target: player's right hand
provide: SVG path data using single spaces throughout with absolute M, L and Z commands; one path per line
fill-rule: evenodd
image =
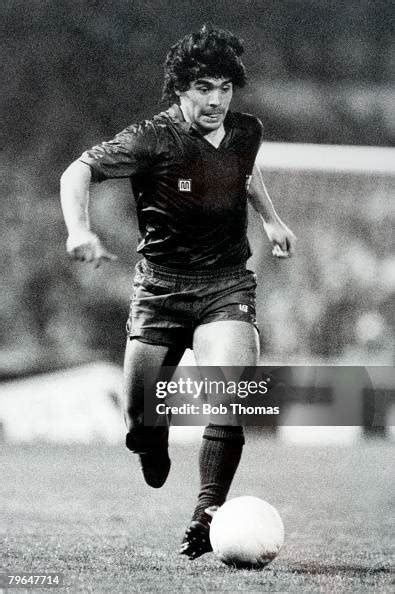
M 293 255 L 297 239 L 293 232 L 277 217 L 274 221 L 266 222 L 264 224 L 264 228 L 268 237 L 272 244 L 272 255 L 278 258 L 288 258 Z
M 88 230 L 78 234 L 69 236 L 66 243 L 67 252 L 73 259 L 94 264 L 95 269 L 100 265 L 102 260 L 108 260 L 112 261 L 117 260 L 117 256 L 107 250 L 103 245 L 97 235 Z

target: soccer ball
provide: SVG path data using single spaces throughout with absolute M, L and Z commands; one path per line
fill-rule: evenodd
M 273 560 L 279 552 L 284 542 L 284 527 L 280 516 L 276 509 L 264 500 L 251 496 L 244 496 L 229 500 L 220 507 L 213 517 L 210 528 L 210 540 L 213 550 L 220 560 L 226 564 L 239 568 L 262 568 Z

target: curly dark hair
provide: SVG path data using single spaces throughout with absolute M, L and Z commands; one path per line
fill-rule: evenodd
M 177 99 L 176 91 L 186 91 L 192 81 L 202 77 L 229 78 L 236 87 L 243 87 L 246 83 L 246 74 L 244 65 L 240 57 L 244 50 L 241 40 L 227 30 L 220 29 L 206 23 L 198 31 L 187 35 L 172 46 L 166 57 L 164 68 L 165 75 L 162 100 L 172 103 Z

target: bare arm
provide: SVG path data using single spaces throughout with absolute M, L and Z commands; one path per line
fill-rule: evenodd
M 89 213 L 89 190 L 91 179 L 91 171 L 89 166 L 79 161 L 74 161 L 66 170 L 61 177 L 60 190 L 61 204 L 64 218 L 69 235 L 67 242 L 67 252 L 75 259 L 88 262 L 93 262 L 95 266 L 99 266 L 102 259 L 108 259 L 113 260 L 117 258 L 105 249 L 101 243 L 99 238 L 90 230 Z
M 89 202 L 89 189 L 91 178 L 91 171 L 89 166 L 79 161 L 75 161 L 66 169 L 61 178 L 60 185 L 60 194 L 62 210 L 69 236 L 73 236 L 88 231 L 90 227 L 89 222 L 88 208 Z
M 266 188 L 260 170 L 255 162 L 248 192 L 249 200 L 251 204 L 261 217 L 264 229 L 269 239 L 273 245 L 272 254 L 280 258 L 290 257 L 292 255 L 296 241 L 296 237 L 280 218 L 275 209 Z

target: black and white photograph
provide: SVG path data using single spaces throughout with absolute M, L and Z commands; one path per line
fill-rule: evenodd
M 0 387 L 0 592 L 114 593 L 153 592 L 392 592 L 395 520 L 393 467 L 395 426 L 394 325 L 395 255 L 393 240 L 395 181 L 395 63 L 394 8 L 384 0 L 219 0 L 215 2 L 184 0 L 6 0 L 1 6 L 3 91 L 0 110 L 4 129 L 1 226 L 2 264 Z

